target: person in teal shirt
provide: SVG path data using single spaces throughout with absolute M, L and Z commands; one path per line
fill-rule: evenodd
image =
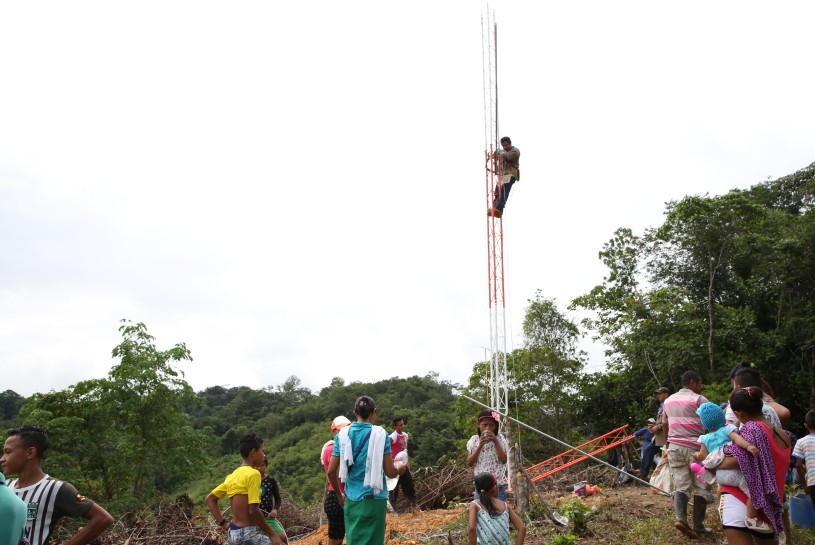
M 347 543 L 355 545 L 381 545 L 384 541 L 386 515 L 388 496 L 385 477 L 394 478 L 397 474 L 391 455 L 391 446 L 387 432 L 381 427 L 375 425 L 376 417 L 374 400 L 367 396 L 362 396 L 357 400 L 354 411 L 357 421 L 341 430 L 335 439 L 334 448 L 327 473 L 330 482 L 335 490 L 339 490 L 339 479 L 345 484 L 345 496 L 338 496 L 338 504 L 343 507 Z
M 22 539 L 27 517 L 27 505 L 12 491 L 5 484 L 5 476 L 0 471 L 0 522 L 0 545 L 18 545 Z

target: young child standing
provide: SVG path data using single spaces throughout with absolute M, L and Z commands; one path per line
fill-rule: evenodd
M 497 499 L 506 500 L 505 490 L 508 443 L 505 437 L 499 434 L 499 416 L 495 411 L 486 410 L 479 413 L 477 420 L 477 434 L 472 436 L 467 443 L 468 456 L 467 460 L 468 466 L 474 466 L 475 475 L 482 473 L 489 473 L 495 478 L 498 488 Z M 478 489 L 473 496 L 476 500 L 479 496 Z
M 261 492 L 261 475 L 255 467 L 261 465 L 265 456 L 263 440 L 258 435 L 251 433 L 241 437 L 239 441 L 239 450 L 244 463 L 230 474 L 223 483 L 214 489 L 205 499 L 210 512 L 221 528 L 228 531 L 228 545 L 240 545 L 246 543 L 254 545 L 283 545 L 278 535 L 270 527 L 259 508 Z M 228 495 L 233 516 L 231 523 L 223 515 L 218 505 L 219 500 Z
M 264 455 L 264 459 L 262 464 L 256 468 L 261 475 L 261 492 L 260 509 L 270 527 L 277 533 L 284 545 L 288 543 L 287 536 L 284 529 L 281 524 L 277 519 L 279 511 L 282 506 L 282 501 L 279 484 L 275 478 L 268 474 L 268 457 Z
M 801 483 L 806 486 L 814 506 L 815 504 L 815 410 L 811 410 L 806 413 L 804 425 L 808 433 L 808 435 L 798 440 L 793 451 L 792 456 L 796 458 L 796 467 Z
M 475 476 L 475 488 L 479 495 L 478 499 L 474 499 L 469 506 L 468 539 L 468 545 L 510 545 L 510 521 L 517 531 L 515 545 L 522 545 L 525 538 L 526 528 L 520 518 L 505 501 L 497 499 L 498 486 L 494 477 L 488 473 L 480 473 Z
M 749 490 L 747 484 L 741 471 L 736 469 L 716 469 L 725 458 L 722 448 L 726 445 L 733 443 L 746 450 L 754 456 L 758 456 L 759 450 L 740 436 L 734 424 L 726 424 L 725 414 L 720 407 L 713 403 L 708 402 L 701 405 L 696 411 L 699 416 L 703 426 L 708 433 L 699 437 L 698 441 L 701 445 L 699 452 L 693 456 L 701 465 L 692 465 L 701 481 L 708 482 L 707 472 L 715 472 L 716 481 L 721 485 L 736 486 L 748 497 L 746 506 L 747 512 L 745 523 L 749 529 L 762 533 L 773 533 L 772 527 L 758 517 L 757 511 L 749 499 Z

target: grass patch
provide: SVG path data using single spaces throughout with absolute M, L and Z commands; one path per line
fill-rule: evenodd
M 625 543 L 632 545 L 650 545 L 654 543 L 670 543 L 676 536 L 676 531 L 672 525 L 667 524 L 664 518 L 651 517 L 645 518 L 635 518 L 631 517 L 629 530 L 622 534 Z
M 815 529 L 810 529 L 800 528 L 793 525 L 791 535 L 792 533 L 792 542 L 796 545 L 815 545 Z

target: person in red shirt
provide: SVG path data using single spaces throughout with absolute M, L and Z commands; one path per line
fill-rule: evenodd
M 399 472 L 399 478 L 394 489 L 389 492 L 389 501 L 395 512 L 396 508 L 396 502 L 398 498 L 399 490 L 401 488 L 405 496 L 409 501 L 413 510 L 417 505 L 415 487 L 409 467 L 409 461 L 403 465 L 401 463 L 397 468 Z M 403 417 L 397 417 L 393 419 L 393 423 L 395 430 L 389 436 L 391 444 L 391 455 L 396 463 L 397 457 L 401 452 L 405 453 L 402 457 L 406 457 L 408 453 L 408 442 L 409 436 L 404 430 L 405 422 Z
M 344 512 L 337 499 L 337 492 L 329 481 L 328 488 L 324 503 L 324 512 L 326 513 L 328 521 L 328 545 L 342 545 L 345 535 Z M 321 453 L 321 460 L 327 476 L 328 468 L 331 458 L 334 446 L 334 439 L 341 429 L 351 424 L 349 419 L 342 415 L 334 418 L 331 424 L 332 439 L 324 444 Z M 339 490 L 339 494 L 344 494 L 343 483 L 338 481 Z
M 761 519 L 773 526 L 774 535 L 757 533 L 748 529 L 746 508 L 747 496 L 737 487 L 722 485 L 719 510 L 728 545 L 773 544 L 783 535 L 783 511 L 782 506 L 787 469 L 791 452 L 789 436 L 784 430 L 771 424 L 763 413 L 762 391 L 760 387 L 752 386 L 735 390 L 730 397 L 730 405 L 742 425 L 739 432 L 746 440 L 757 447 L 760 453 L 756 458 L 737 446 L 728 445 L 723 448 L 726 457 L 718 469 L 741 469 L 750 490 L 750 496 L 756 509 L 761 510 Z

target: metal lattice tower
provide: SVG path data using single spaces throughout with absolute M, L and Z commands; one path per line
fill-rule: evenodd
M 487 235 L 490 324 L 490 367 L 489 371 L 490 405 L 504 414 L 508 414 L 508 378 L 506 352 L 506 319 L 505 312 L 503 226 L 502 219 L 489 216 L 487 220 Z M 498 147 L 497 43 L 497 24 L 487 11 L 486 18 L 482 12 L 483 89 L 484 96 L 486 195 L 487 207 L 492 208 L 493 192 L 500 175 L 500 164 L 492 160 L 492 154 Z M 504 428 L 507 433 L 509 421 L 505 419 Z

